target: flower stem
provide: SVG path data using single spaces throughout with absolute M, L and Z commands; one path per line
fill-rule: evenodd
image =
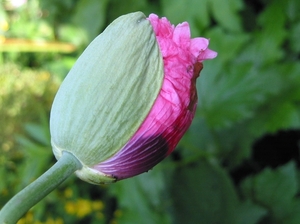
M 67 152 L 64 152 L 61 158 L 48 170 L 41 176 L 17 194 L 1 209 L 0 214 L 0 224 L 13 224 L 17 222 L 28 210 L 42 199 L 52 191 L 66 179 L 71 175 L 77 170 L 82 168 L 82 166 L 78 159 L 72 154 Z

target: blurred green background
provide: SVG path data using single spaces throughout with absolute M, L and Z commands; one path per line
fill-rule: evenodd
M 199 100 L 197 113 L 192 125 L 173 154 L 148 173 L 110 185 L 96 186 L 84 182 L 73 176 L 27 213 L 18 224 L 29 223 L 63 224 L 80 223 L 130 224 L 134 223 L 151 224 L 191 223 L 234 224 L 277 223 L 300 224 L 300 174 L 299 170 L 300 110 L 300 0 L 126 0 L 0 0 L 0 194 L 0 208 L 15 194 L 48 169 L 55 161 L 51 151 L 48 121 L 52 100 L 61 82 L 87 44 L 95 37 L 113 20 L 120 15 L 135 11 L 141 11 L 148 15 L 152 12 L 168 18 L 174 25 L 187 20 L 190 25 L 193 37 L 202 36 L 210 39 L 210 48 L 218 52 L 217 59 L 204 62 L 204 68 L 197 83 Z

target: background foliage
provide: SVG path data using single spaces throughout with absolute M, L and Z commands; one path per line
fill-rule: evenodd
M 72 177 L 27 213 L 19 223 L 129 223 L 241 223 L 245 224 L 266 223 L 300 224 L 299 146 L 300 132 L 300 41 L 300 2 L 296 0 L 225 0 L 130 0 L 126 1 L 110 0 L 30 0 L 16 1 L 2 0 L 0 7 L 0 169 L 0 208 L 15 194 L 51 166 L 55 161 L 51 152 L 48 122 L 52 100 L 61 81 L 87 44 L 113 20 L 123 14 L 139 10 L 147 15 L 152 12 L 167 17 L 174 25 L 184 21 L 189 21 L 193 36 L 202 36 L 210 38 L 210 48 L 220 53 L 216 59 L 206 62 L 197 84 L 198 88 L 199 104 L 195 120 L 173 154 L 148 173 L 107 186 L 93 186 Z M 61 43 L 66 42 L 76 46 L 76 51 L 69 53 L 50 51 L 46 46 L 43 52 L 6 50 L 1 50 L 6 41 L 11 39 Z

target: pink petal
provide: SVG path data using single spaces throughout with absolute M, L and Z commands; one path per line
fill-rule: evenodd
M 190 46 L 190 41 L 191 43 L 190 36 L 190 32 L 189 23 L 188 25 L 187 21 L 176 26 L 174 30 L 173 37 L 173 41 L 179 46 L 184 49 L 188 49 Z

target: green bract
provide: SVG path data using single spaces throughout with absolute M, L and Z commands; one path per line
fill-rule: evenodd
M 163 61 L 154 32 L 150 23 L 141 11 L 119 17 L 114 21 L 97 37 L 91 43 L 79 58 L 61 85 L 54 100 L 51 112 L 50 127 L 53 150 L 57 160 L 61 157 L 63 151 L 72 152 L 82 163 L 84 168 L 76 173 L 79 177 L 89 182 L 97 183 L 114 181 L 114 177 L 106 177 L 88 168 L 101 162 L 112 156 L 121 149 L 137 130 L 149 112 L 161 88 L 163 80 Z

